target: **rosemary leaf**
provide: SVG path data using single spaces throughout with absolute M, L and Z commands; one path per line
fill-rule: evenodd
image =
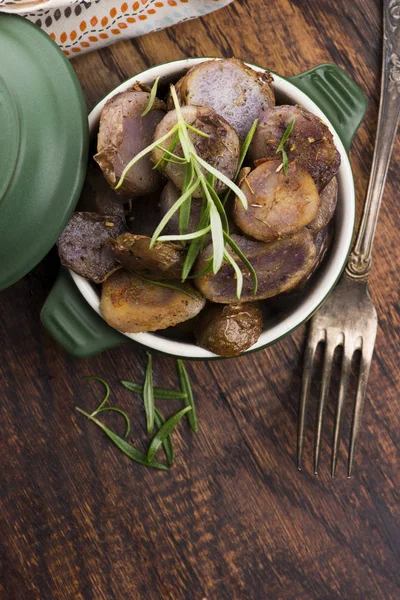
M 143 395 L 144 405 L 146 416 L 146 422 L 147 432 L 149 435 L 152 433 L 154 426 L 154 398 L 153 387 L 152 364 L 152 355 L 148 352 L 148 359 L 145 376 L 145 380 L 143 388 Z
M 153 394 L 155 399 L 184 399 L 187 397 L 186 393 L 179 391 L 171 390 L 166 388 L 158 387 L 153 387 Z M 143 385 L 138 383 L 125 380 L 120 380 L 120 383 L 127 389 L 138 394 L 143 395 Z
M 225 234 L 224 235 L 225 240 L 232 249 L 233 249 L 235 253 L 242 261 L 249 270 L 253 281 L 253 293 L 256 294 L 258 289 L 258 281 L 257 274 L 254 268 L 245 255 L 234 241 L 229 235 Z
M 185 260 L 182 271 L 182 281 L 185 281 L 188 277 L 193 266 L 198 256 L 202 249 L 204 244 L 205 236 L 204 237 L 195 239 L 190 244 Z M 209 206 L 206 199 L 203 199 L 203 204 L 202 206 L 199 224 L 199 228 L 203 228 L 208 221 L 209 217 Z
M 208 134 L 202 131 L 201 131 L 188 123 L 186 123 L 186 127 L 193 132 L 201 136 L 202 137 L 209 138 L 212 137 Z
M 285 176 L 288 176 L 288 169 L 289 163 L 287 154 L 285 150 L 283 148 L 282 150 L 282 161 L 283 169 Z
M 234 270 L 236 277 L 237 282 L 236 289 L 236 295 L 239 301 L 241 296 L 243 285 L 243 275 L 241 270 L 231 255 L 226 251 L 224 253 L 224 258 L 230 263 Z
M 211 231 L 213 247 L 213 271 L 215 275 L 220 269 L 223 261 L 224 247 L 224 242 L 223 229 L 220 215 L 214 203 L 211 202 L 210 207 L 210 217 Z
M 285 131 L 277 148 L 276 152 L 277 154 L 281 152 L 282 152 L 283 148 L 291 133 L 295 122 L 295 119 L 293 118 L 287 127 Z
M 168 465 L 172 467 L 174 460 L 174 450 L 171 435 L 167 435 L 162 444 Z M 165 419 L 160 411 L 155 407 L 155 423 L 158 430 L 164 425 Z
M 182 360 L 178 359 L 177 362 L 178 372 L 182 391 L 186 393 L 185 406 L 190 407 L 192 410 L 188 413 L 187 418 L 190 426 L 194 433 L 198 433 L 198 425 L 197 414 L 192 390 L 189 378 L 186 369 Z
M 204 237 L 210 231 L 211 227 L 210 225 L 206 227 L 198 230 L 194 232 L 183 235 L 167 235 L 158 237 L 157 242 L 173 241 L 188 241 L 199 238 Z
M 117 447 L 128 457 L 135 462 L 149 467 L 161 470 L 167 471 L 170 469 L 165 465 L 156 461 L 148 461 L 147 456 L 143 453 L 135 448 L 134 447 L 101 423 L 101 422 L 78 407 L 75 407 L 77 411 L 96 424 Z
M 143 117 L 150 112 L 153 106 L 156 97 L 158 85 L 160 79 L 159 75 L 154 82 L 152 86 L 148 103 L 144 111 L 142 112 L 141 116 Z
M 199 277 L 203 276 L 211 272 L 212 270 L 212 263 L 210 263 L 206 268 L 201 271 L 187 277 L 187 279 L 195 279 Z
M 223 229 L 224 231 L 229 234 L 229 225 L 225 209 L 219 197 L 209 182 L 207 180 L 207 186 L 213 201 L 220 215 Z
M 159 448 L 185 414 L 193 409 L 189 406 L 188 406 L 181 410 L 176 413 L 166 421 L 164 423 L 159 430 L 155 435 L 151 441 L 147 454 L 147 459 L 150 463 L 153 460 L 155 455 Z

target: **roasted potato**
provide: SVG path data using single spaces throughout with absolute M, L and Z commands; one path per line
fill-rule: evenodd
M 125 203 L 128 199 L 119 195 L 109 186 L 102 173 L 98 165 L 92 160 L 89 164 L 82 192 L 76 208 L 76 212 L 91 212 L 103 215 L 114 215 L 125 219 L 125 214 L 124 206 L 121 200 L 122 198 Z
M 97 283 L 101 283 L 120 266 L 107 242 L 121 234 L 125 229 L 125 224 L 121 217 L 85 212 L 75 212 L 57 242 L 59 255 L 61 263 L 83 277 Z
M 206 138 L 190 131 L 189 134 L 198 155 L 208 163 L 216 168 L 232 180 L 237 169 L 240 149 L 239 139 L 235 131 L 227 121 L 210 108 L 206 107 L 187 106 L 181 108 L 185 121 L 211 137 Z M 181 190 L 183 185 L 184 177 L 184 166 L 169 162 L 164 169 L 165 175 Z M 176 110 L 169 112 L 156 127 L 155 140 L 159 139 L 171 130 L 177 121 Z M 152 154 L 155 164 L 164 156 L 164 152 L 156 147 Z M 223 192 L 227 187 L 220 181 L 216 179 L 215 190 L 219 193 Z M 176 155 L 183 156 L 180 144 L 173 150 Z M 201 188 L 199 187 L 194 194 L 195 197 L 201 197 Z
M 256 343 L 262 332 L 263 328 L 263 315 L 261 310 L 257 303 L 244 302 L 239 304 L 221 305 L 210 304 L 205 310 L 201 312 L 196 322 L 195 331 L 197 343 L 202 347 L 221 356 L 225 356 L 230 357 L 239 355 L 251 346 Z
M 242 232 L 258 240 L 271 241 L 295 233 L 311 222 L 317 216 L 320 204 L 320 198 L 312 177 L 304 170 L 299 167 L 296 162 L 290 163 L 287 177 L 281 168 L 281 160 L 271 160 L 263 163 L 248 174 L 241 183 L 240 188 L 246 196 L 248 201 L 248 210 L 244 209 L 239 199 L 235 200 L 233 212 L 233 220 Z
M 100 306 L 101 314 L 109 325 L 123 332 L 130 333 L 136 333 L 161 330 L 192 318 L 200 312 L 205 304 L 205 300 L 196 290 L 193 286 L 187 283 L 183 284 L 177 282 L 173 283 L 180 291 L 148 282 L 123 269 L 110 276 L 103 285 Z
M 290 122 L 294 119 L 294 125 L 290 135 L 284 146 L 290 162 L 296 160 L 299 167 L 306 170 L 313 178 L 319 191 L 322 191 L 329 182 L 337 173 L 340 165 L 340 155 L 334 144 L 333 137 L 327 125 L 315 115 L 298 106 L 284 105 L 270 108 L 261 115 L 260 121 L 250 146 L 248 155 L 251 161 L 257 161 L 264 158 L 269 159 L 276 159 L 276 150 Z
M 110 241 L 111 248 L 117 260 L 127 269 L 149 279 L 164 280 L 178 280 L 180 279 L 185 257 L 185 252 L 181 246 L 170 242 L 157 242 L 152 249 L 150 245 L 151 238 L 146 236 L 136 235 L 129 233 L 124 233 L 117 238 Z
M 333 217 L 336 208 L 338 195 L 338 184 L 337 179 L 335 176 L 327 185 L 321 193 L 320 196 L 320 206 L 316 217 L 307 226 L 311 231 L 316 232 L 323 230 L 326 227 Z
M 143 117 L 141 116 L 149 101 L 149 93 L 131 90 L 116 95 L 106 102 L 101 114 L 98 138 L 97 153 L 94 158 L 101 168 L 106 179 L 113 189 L 117 184 L 124 169 L 130 160 L 145 148 L 152 143 L 156 127 L 165 115 L 165 104 L 156 98 L 152 108 L 148 114 Z M 123 185 L 117 192 L 133 197 L 149 194 L 160 188 L 162 184 L 162 177 L 160 173 L 153 170 L 153 165 L 149 154 L 135 164 L 125 177 Z
M 178 91 L 180 100 L 183 105 L 209 106 L 228 121 L 235 129 L 241 142 L 243 141 L 255 119 L 259 118 L 266 110 L 275 104 L 275 98 L 271 86 L 272 76 L 268 73 L 260 73 L 247 66 L 240 60 L 232 58 L 230 59 L 206 61 L 194 67 L 178 82 Z
M 308 230 L 304 229 L 292 236 L 272 242 L 266 243 L 255 241 L 236 235 L 231 236 L 250 262 L 257 273 L 258 281 L 258 292 L 254 294 L 253 282 L 247 268 L 238 259 L 238 263 L 241 267 L 244 279 L 241 302 L 259 300 L 271 297 L 294 288 L 305 279 L 314 265 L 316 256 L 316 248 L 313 236 Z M 236 296 L 236 280 L 232 266 L 225 261 L 217 274 L 210 273 L 195 279 L 195 285 L 207 299 L 213 302 L 227 304 L 235 304 L 239 301 Z M 212 255 L 212 246 L 208 246 L 202 253 L 196 264 L 196 272 L 199 272 L 207 267 L 208 263 L 207 259 Z

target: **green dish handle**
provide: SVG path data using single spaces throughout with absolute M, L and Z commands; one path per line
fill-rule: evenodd
M 347 152 L 349 152 L 353 139 L 364 117 L 367 106 L 367 100 L 362 90 L 357 83 L 350 78 L 345 71 L 333 64 L 322 64 L 312 69 L 295 76 L 285 78 L 302 91 L 315 102 L 328 118 L 339 136 Z
M 78 358 L 86 358 L 100 353 L 106 350 L 129 342 L 129 339 L 110 327 L 106 323 L 91 307 L 82 296 L 69 273 L 65 268 L 61 268 L 59 276 L 42 309 L 40 317 L 42 323 L 50 335 L 69 353 Z
M 81 358 L 89 357 L 125 343 L 135 343 L 108 326 L 102 318 L 93 310 L 80 293 L 68 271 L 62 267 L 58 278 L 41 312 L 40 320 L 50 335 L 68 352 L 74 356 Z M 331 64 L 324 64 L 300 74 L 286 79 L 302 91 L 318 105 L 331 122 L 342 141 L 347 151 L 349 151 L 351 143 L 364 116 L 367 105 L 366 99 L 360 87 L 340 68 Z

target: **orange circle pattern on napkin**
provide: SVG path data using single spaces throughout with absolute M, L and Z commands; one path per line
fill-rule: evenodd
M 95 0 L 91 2 L 80 2 L 68 5 L 62 8 L 43 10 L 23 15 L 46 31 L 68 57 L 72 58 L 77 55 L 111 44 L 118 40 L 135 37 L 171 26 L 182 21 L 192 19 L 208 13 L 229 4 L 232 0 L 135 0 L 119 2 L 112 0 Z

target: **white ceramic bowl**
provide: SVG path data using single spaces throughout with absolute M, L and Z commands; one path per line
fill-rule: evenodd
M 280 103 L 298 104 L 321 118 L 329 127 L 332 132 L 336 146 L 341 156 L 341 165 L 338 175 L 339 190 L 337 210 L 335 216 L 335 235 L 330 251 L 322 266 L 313 277 L 312 284 L 307 294 L 296 307 L 267 321 L 265 329 L 256 344 L 245 352 L 250 352 L 272 344 L 286 335 L 308 319 L 325 299 L 336 283 L 344 267 L 350 248 L 355 219 L 355 197 L 353 177 L 347 153 L 342 143 L 328 119 L 313 101 L 291 83 L 274 74 L 273 87 Z M 107 100 L 116 94 L 129 88 L 136 80 L 149 85 L 159 76 L 163 82 L 176 81 L 188 68 L 210 59 L 196 58 L 176 61 L 152 68 L 136 76 L 117 87 L 96 106 L 89 115 L 89 125 L 90 135 L 94 137 L 97 133 L 101 111 Z M 192 344 L 170 339 L 161 331 L 156 333 L 125 334 L 126 336 L 147 347 L 167 354 L 194 359 L 213 359 L 216 355 L 209 351 Z M 72 277 L 84 297 L 95 311 L 100 314 L 98 293 L 92 285 L 82 277 L 71 272 Z M 264 72 L 264 69 L 250 64 L 257 71 Z

